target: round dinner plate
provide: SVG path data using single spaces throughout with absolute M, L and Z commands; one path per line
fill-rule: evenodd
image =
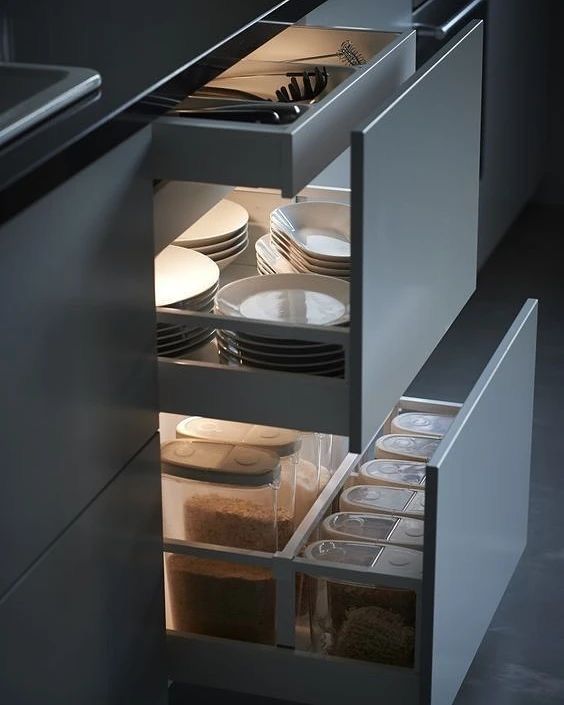
M 246 226 L 243 230 L 235 234 L 231 237 L 219 243 L 207 246 L 197 246 L 192 248 L 213 258 L 214 255 L 224 252 L 231 248 L 235 247 L 248 239 L 248 229 Z
M 169 356 L 169 357 L 181 355 L 191 351 L 212 340 L 215 336 L 215 332 L 206 330 L 206 331 L 190 341 L 189 343 L 181 344 L 174 346 L 157 346 L 157 354 L 160 356 Z
M 272 273 L 295 273 L 295 267 L 272 246 L 270 233 L 266 233 L 257 240 L 255 244 L 255 250 L 257 261 L 262 263 L 266 267 L 272 268 Z
M 349 283 L 336 278 L 312 274 L 273 274 L 255 276 L 235 281 L 222 287 L 218 292 L 216 299 L 216 309 L 227 315 L 264 320 L 319 325 L 337 325 L 348 322 L 350 309 Z
M 258 350 L 262 350 L 266 352 L 271 351 L 274 355 L 274 351 L 279 350 L 284 354 L 287 349 L 294 351 L 298 354 L 309 351 L 330 352 L 338 352 L 342 351 L 341 346 L 333 344 L 321 343 L 314 342 L 264 337 L 222 330 L 222 334 L 226 335 L 233 340 L 236 344 L 240 342 L 248 345 Z
M 342 362 L 338 363 L 331 363 L 320 365 L 302 365 L 296 364 L 292 365 L 282 364 L 276 364 L 261 360 L 234 354 L 224 347 L 222 343 L 218 341 L 217 345 L 220 356 L 232 362 L 258 368 L 265 369 L 291 372 L 317 374 L 318 375 L 344 373 L 344 365 Z
M 208 246 L 228 239 L 248 226 L 249 215 L 246 209 L 240 205 L 227 199 L 223 199 L 180 235 L 174 242 L 181 243 L 183 247 L 192 247 Z
M 271 232 L 271 247 L 276 250 L 279 255 L 288 259 L 293 257 L 307 267 L 324 269 L 342 275 L 350 275 L 350 259 L 345 262 L 337 262 L 333 260 L 324 260 L 312 257 L 295 246 L 287 236 L 273 228 Z
M 282 206 L 272 211 L 270 218 L 271 224 L 281 231 L 296 244 L 298 248 L 313 257 L 327 260 L 346 261 L 350 260 L 350 206 L 340 203 L 313 201 L 303 201 Z
M 219 269 L 216 263 L 207 256 L 196 251 L 173 245 L 169 245 L 155 259 L 155 301 L 157 307 L 165 307 L 199 297 L 215 287 L 219 279 Z
M 292 349 L 272 350 L 260 350 L 233 340 L 229 335 L 227 335 L 222 331 L 218 331 L 217 337 L 229 351 L 236 354 L 238 353 L 243 357 L 247 356 L 259 360 L 270 361 L 281 364 L 295 364 L 311 365 L 315 364 L 344 363 L 344 352 L 341 350 L 334 351 L 296 350 Z

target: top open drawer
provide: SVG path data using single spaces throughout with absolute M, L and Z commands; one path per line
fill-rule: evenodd
M 192 181 L 242 186 L 256 186 L 280 189 L 285 196 L 292 196 L 305 186 L 349 145 L 351 130 L 373 113 L 375 107 L 415 71 L 415 32 L 397 33 L 355 29 L 314 27 L 291 25 L 229 70 L 230 75 L 248 74 L 262 62 L 281 62 L 281 67 L 292 61 L 304 67 L 326 66 L 329 76 L 327 89 L 318 101 L 308 105 L 305 113 L 292 123 L 279 125 L 167 116 L 158 119 L 153 126 L 152 172 L 155 178 Z M 367 63 L 351 68 L 338 53 L 344 42 L 350 42 Z M 289 77 L 281 76 L 276 78 L 281 86 L 289 82 Z M 249 91 L 249 80 L 239 84 Z

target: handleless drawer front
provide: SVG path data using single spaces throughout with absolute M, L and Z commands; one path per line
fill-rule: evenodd
M 527 541 L 527 534 L 537 319 L 537 301 L 528 300 L 471 392 L 427 467 L 423 580 L 424 643 L 422 647 L 422 670 L 425 675 L 422 702 L 434 705 L 451 705 L 503 595 Z
M 353 132 L 351 153 L 352 257 L 351 299 L 351 445 L 363 448 L 389 410 L 411 382 L 475 289 L 477 240 L 481 98 L 482 23 L 472 23 L 408 81 L 362 128 Z
M 290 26 L 247 58 L 251 60 L 288 61 L 298 58 L 336 52 L 343 41 L 350 40 L 368 59 L 366 64 L 349 69 L 350 75 L 291 124 L 282 126 L 178 117 L 162 117 L 153 124 L 153 177 L 243 186 L 254 186 L 280 189 L 285 196 L 293 196 L 344 150 L 349 146 L 351 130 L 399 85 L 413 73 L 415 66 L 415 35 L 413 31 L 400 34 L 367 30 Z M 331 64 L 344 70 L 337 57 L 308 62 L 326 65 L 331 74 Z M 283 85 L 290 80 L 282 76 L 279 82 Z

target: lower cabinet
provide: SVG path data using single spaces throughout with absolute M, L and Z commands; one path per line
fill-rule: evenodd
M 160 480 L 158 469 L 159 444 L 155 437 L 93 502 L 0 602 L 0 703 L 8 705 L 134 705 L 160 705 L 166 702 L 166 689 L 162 563 Z
M 387 514 L 414 519 L 419 516 L 417 542 L 406 529 L 395 553 L 375 548 L 374 536 L 365 540 L 362 557 L 345 549 L 326 536 L 326 515 L 363 503 L 348 490 L 363 482 L 362 465 L 376 455 L 374 442 L 361 454 L 348 453 L 284 548 L 273 554 L 164 537 L 167 567 L 172 553 L 189 557 L 184 577 L 179 575 L 180 555 L 175 556 L 175 581 L 186 580 L 186 591 L 175 590 L 177 595 L 200 595 L 199 603 L 183 600 L 182 610 L 198 615 L 197 623 L 212 622 L 214 593 L 220 576 L 230 587 L 228 612 L 220 592 L 216 603 L 225 613 L 225 620 L 237 621 L 239 637 L 181 632 L 172 620 L 167 639 L 169 675 L 171 680 L 317 705 L 380 705 L 451 705 L 466 674 L 526 545 L 527 533 L 537 314 L 537 301 L 528 300 L 463 403 L 402 397 L 379 429 L 374 429 L 376 439 L 391 432 L 394 412 L 424 412 L 452 417 L 447 432 L 433 441 L 414 494 Z M 268 638 L 256 637 L 256 624 L 273 623 Z M 227 567 L 211 576 L 209 565 L 214 561 Z M 382 619 L 401 620 L 385 633 Z M 205 580 L 211 588 L 208 594 L 201 588 Z M 358 622 L 349 625 L 355 612 Z

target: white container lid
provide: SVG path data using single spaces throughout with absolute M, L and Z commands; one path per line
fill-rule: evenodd
M 379 574 L 414 578 L 418 579 L 422 577 L 423 565 L 423 553 L 418 550 L 375 543 L 366 543 L 336 540 L 326 540 L 313 543 L 306 548 L 304 554 L 307 559 L 316 562 L 343 564 L 373 568 L 374 572 Z
M 391 420 L 391 432 L 395 434 L 408 433 L 414 435 L 424 435 L 442 438 L 450 427 L 455 417 L 454 415 L 444 415 L 431 413 L 413 412 L 403 412 Z
M 247 486 L 264 486 L 280 478 L 280 459 L 276 453 L 253 447 L 239 446 L 238 445 L 186 439 L 167 441 L 161 447 L 161 467 L 163 473 L 205 482 Z
M 419 488 L 424 482 L 426 475 L 426 464 L 417 462 L 389 459 L 376 459 L 363 464 L 360 468 L 359 473 L 359 483 L 366 484 L 380 484 L 392 486 Z
M 301 447 L 301 435 L 298 431 L 287 429 L 201 417 L 190 417 L 181 421 L 176 428 L 176 438 L 189 438 L 241 445 L 258 447 L 275 452 L 282 457 L 295 453 Z
M 411 516 L 415 518 L 423 518 L 425 491 L 373 485 L 356 485 L 343 491 L 340 497 L 339 509 L 344 512 L 371 512 Z
M 428 462 L 432 456 L 442 439 L 419 435 L 395 434 L 388 434 L 377 439 L 376 444 L 376 458 L 388 459 L 393 458 L 410 460 L 422 462 Z
M 389 515 L 384 515 L 373 513 L 341 512 L 329 516 L 323 521 L 321 529 L 321 538 L 338 540 L 363 541 L 372 541 L 420 548 L 423 544 L 424 524 L 423 520 Z

